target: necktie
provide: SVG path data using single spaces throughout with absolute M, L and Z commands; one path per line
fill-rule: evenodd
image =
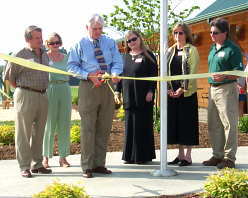
M 107 72 L 107 63 L 106 65 L 102 50 L 101 49 L 99 44 L 99 40 L 95 39 L 93 42 L 95 48 L 94 50 L 95 56 L 99 64 L 101 70 L 105 72 L 106 70 Z

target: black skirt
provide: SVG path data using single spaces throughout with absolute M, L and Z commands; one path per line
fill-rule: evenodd
M 167 130 L 168 138 L 168 144 L 177 144 L 190 146 L 195 145 L 199 145 L 199 135 L 198 112 L 198 106 L 197 93 L 195 93 L 188 97 L 173 98 L 169 97 L 168 98 L 168 117 L 167 115 L 168 121 L 168 132 Z
M 127 109 L 125 111 L 125 137 L 123 153 L 122 160 L 135 162 L 143 162 L 152 161 L 155 157 L 154 135 L 153 132 L 153 104 L 151 103 L 146 103 L 142 109 L 135 108 Z

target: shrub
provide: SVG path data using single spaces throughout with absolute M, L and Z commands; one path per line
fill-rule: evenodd
M 156 108 L 155 106 L 153 109 L 153 120 L 154 130 L 159 133 L 160 133 L 160 108 L 158 107 Z
M 71 142 L 72 143 L 80 143 L 80 125 L 72 125 L 71 130 L 70 136 Z
M 118 111 L 116 116 L 119 120 L 124 121 L 125 117 L 125 109 L 124 111 L 123 106 L 121 106 Z
M 244 133 L 248 133 L 248 116 L 242 116 L 241 118 L 240 116 L 238 127 L 239 131 Z
M 81 187 L 76 185 L 60 183 L 56 181 L 46 187 L 45 190 L 37 194 L 35 194 L 31 197 L 36 198 L 90 198 L 90 197 L 85 191 L 84 187 Z
M 207 192 L 204 192 L 204 197 L 212 197 L 231 198 L 247 198 L 248 196 L 248 190 L 247 192 L 248 186 L 248 173 L 247 171 L 234 169 L 227 168 L 222 170 L 215 174 L 208 176 L 206 184 L 204 186 L 204 190 Z
M 0 125 L 0 143 L 4 144 L 5 145 L 14 144 L 15 140 L 15 129 L 14 125 Z

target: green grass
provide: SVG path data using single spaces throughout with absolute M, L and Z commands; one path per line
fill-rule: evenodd
M 14 125 L 15 124 L 14 121 L 0 121 L 0 125 Z
M 78 96 L 78 86 L 71 86 L 71 90 L 72 98 L 74 98 Z

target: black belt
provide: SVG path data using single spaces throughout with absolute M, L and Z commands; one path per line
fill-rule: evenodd
M 221 85 L 225 85 L 223 84 L 211 84 L 212 87 L 217 87 Z
M 30 91 L 37 92 L 43 94 L 46 92 L 46 89 L 39 90 L 28 87 L 18 86 L 16 86 L 22 89 L 29 90 Z
M 211 84 L 212 87 L 217 87 L 222 85 L 234 83 L 236 81 L 232 81 L 232 82 L 223 83 L 215 84 Z

